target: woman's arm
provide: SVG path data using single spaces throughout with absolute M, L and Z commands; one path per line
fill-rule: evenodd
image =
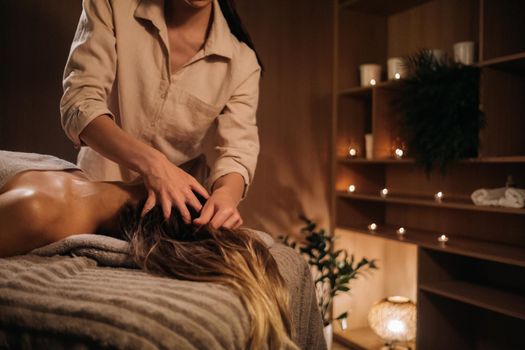
M 212 189 L 212 195 L 204 207 L 200 217 L 193 221 L 197 224 L 202 224 L 211 220 L 212 226 L 217 227 L 236 228 L 242 224 L 242 220 L 237 209 L 238 203 L 245 197 L 254 175 L 259 149 L 258 129 L 256 123 L 256 112 L 258 103 L 260 74 L 261 70 L 253 51 L 245 47 L 245 54 L 238 59 L 243 64 L 240 82 L 222 112 L 217 119 L 216 144 L 215 150 L 218 154 L 212 167 L 207 186 Z
M 198 210 L 202 207 L 192 190 L 197 191 L 207 199 L 208 193 L 194 178 L 173 164 L 160 152 L 123 131 L 114 121 L 114 117 L 107 104 L 108 96 L 114 86 L 117 62 L 116 43 L 112 15 L 112 9 L 108 1 L 84 0 L 82 12 L 64 74 L 64 92 L 61 102 L 61 119 L 64 130 L 77 147 L 86 144 L 108 159 L 142 174 L 149 192 L 144 211 L 150 210 L 158 201 L 162 206 L 165 217 L 169 217 L 174 204 L 188 223 L 191 219 L 186 203 Z
M 237 228 L 242 225 L 243 221 L 237 209 L 238 204 L 242 198 L 245 188 L 244 178 L 241 174 L 233 172 L 223 176 L 214 183 L 212 195 L 206 203 L 199 218 L 195 219 L 194 223 L 198 225 L 202 225 L 209 222 L 215 228 L 223 227 L 231 229 Z
M 120 128 L 108 116 L 100 116 L 88 124 L 80 134 L 80 139 L 105 157 L 142 174 L 148 191 L 148 197 L 144 206 L 143 214 L 154 207 L 157 202 L 162 205 L 165 218 L 170 216 L 172 205 L 176 206 L 187 223 L 191 222 L 191 217 L 186 205 L 187 203 L 199 211 L 203 207 L 192 191 L 196 191 L 208 199 L 208 193 L 196 179 L 172 163 L 159 151 L 128 134 Z

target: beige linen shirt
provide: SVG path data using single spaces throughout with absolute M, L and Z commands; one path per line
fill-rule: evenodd
M 164 0 L 83 0 L 83 9 L 65 69 L 63 82 L 64 92 L 60 105 L 62 126 L 68 137 L 79 147 L 78 164 L 92 180 L 132 180 L 137 174 L 105 158 L 81 142 L 79 135 L 92 120 L 102 115 L 109 115 L 122 129 L 162 152 L 175 164 L 183 167 L 203 183 L 207 174 L 203 175 L 203 151 L 211 168 L 205 184 L 209 187 L 220 177 L 232 172 L 241 173 L 247 187 L 253 178 L 259 151 L 259 143 L 256 116 L 259 88 L 260 69 L 254 51 L 233 36 L 221 11 L 217 0 L 213 1 L 213 19 L 209 35 L 202 49 L 177 72 L 171 72 L 168 33 L 164 17 Z M 205 152 L 206 139 L 213 146 Z

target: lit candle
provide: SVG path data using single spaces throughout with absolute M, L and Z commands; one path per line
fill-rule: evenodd
M 375 79 L 371 79 L 370 81 L 370 85 L 374 86 L 375 84 L 376 86 L 376 80 Z
M 348 152 L 350 157 L 354 158 L 354 156 L 355 158 L 357 154 L 357 150 L 356 149 L 351 147 Z
M 352 193 L 355 192 L 356 188 L 354 185 L 350 185 L 348 188 L 348 192 Z
M 449 239 L 446 235 L 442 234 L 442 235 L 438 237 L 438 242 L 443 246 L 447 243 Z
M 400 148 L 396 148 L 394 152 L 394 154 L 397 159 L 401 159 L 404 155 L 404 151 Z
M 443 200 L 443 192 L 440 191 L 436 193 L 434 197 L 436 202 L 441 203 Z
M 385 188 L 381 190 L 380 193 L 380 194 L 382 198 L 386 198 L 389 192 L 387 188 Z
M 368 225 L 368 229 L 371 231 L 375 231 L 377 228 L 377 224 L 375 223 L 370 223 L 372 224 Z
M 406 233 L 406 229 L 405 231 L 404 227 L 401 227 L 397 229 L 396 232 L 399 235 L 404 235 Z
M 394 79 L 399 80 L 401 77 L 400 73 L 396 72 L 394 75 Z

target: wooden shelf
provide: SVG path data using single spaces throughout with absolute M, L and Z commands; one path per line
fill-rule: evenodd
M 465 210 L 506 214 L 525 215 L 525 209 L 521 208 L 512 208 L 483 206 L 477 206 L 473 204 L 468 200 L 452 199 L 445 198 L 441 203 L 437 202 L 432 198 L 398 195 L 393 195 L 389 194 L 385 199 L 380 196 L 381 195 L 357 193 L 351 193 L 344 191 L 337 191 L 337 197 L 366 201 L 379 202 L 400 204 L 422 206 L 452 209 Z
M 380 349 L 384 342 L 368 327 L 362 328 L 342 331 L 344 330 L 334 330 L 334 340 L 348 347 L 353 350 L 363 350 Z
M 525 296 L 485 286 L 475 284 L 463 281 L 444 281 L 440 282 L 435 282 L 420 284 L 419 289 L 423 291 L 472 305 L 508 316 L 525 320 Z
M 522 74 L 525 74 L 525 52 L 520 52 L 522 53 L 518 53 L 500 57 L 489 59 L 478 63 L 478 66 L 484 68 L 482 67 L 498 68 L 496 69 L 506 70 Z
M 337 163 L 359 164 L 415 164 L 415 160 L 411 158 L 396 159 L 394 158 L 386 158 L 372 159 L 358 158 L 338 157 L 337 159 Z M 494 157 L 472 158 L 464 159 L 459 161 L 458 164 L 473 163 L 500 164 L 509 163 L 525 163 L 525 156 L 508 156 L 506 157 Z
M 361 98 L 371 98 L 372 92 L 375 89 L 394 89 L 398 88 L 401 84 L 403 80 L 390 80 L 388 81 L 384 81 L 380 82 L 373 86 L 364 86 L 366 87 L 361 86 L 344 89 L 339 91 L 339 95 L 342 96 Z
M 339 5 L 340 9 L 346 9 L 354 11 L 388 15 L 408 9 L 412 7 L 420 5 L 431 0 L 398 0 L 394 1 L 372 0 L 340 0 Z
M 443 232 L 436 232 L 417 230 L 405 227 L 406 233 L 402 236 L 396 234 L 397 227 L 378 223 L 378 229 L 374 231 L 370 231 L 365 227 L 339 226 L 340 229 L 348 230 L 357 233 L 392 240 L 399 242 L 413 244 L 429 249 L 444 252 L 502 263 L 510 265 L 525 267 L 525 248 L 521 248 L 513 246 L 493 243 L 477 240 L 466 239 L 458 237 L 449 236 L 449 242 L 445 245 L 440 244 L 437 239 Z

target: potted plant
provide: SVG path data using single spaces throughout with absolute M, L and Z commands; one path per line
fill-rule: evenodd
M 422 50 L 404 60 L 410 74 L 401 83 L 398 97 L 394 103 L 400 109 L 401 123 L 401 131 L 407 143 L 409 152 L 425 169 L 428 175 L 434 167 L 439 167 L 443 174 L 449 165 L 460 159 L 477 156 L 479 144 L 479 131 L 485 124 L 483 113 L 479 110 L 479 68 L 455 62 L 447 58 L 437 59 L 430 50 Z
M 318 303 L 325 331 L 325 338 L 327 342 L 328 350 L 331 346 L 333 333 L 332 323 L 335 319 L 340 321 L 343 329 L 346 328 L 347 311 L 335 317 L 332 313 L 333 298 L 337 295 L 350 292 L 350 282 L 371 269 L 377 269 L 376 259 L 369 260 L 366 258 L 356 261 L 353 254 L 350 257 L 344 249 L 334 250 L 334 242 L 336 237 L 327 234 L 324 229 L 317 230 L 317 225 L 313 222 L 304 216 L 299 217 L 306 224 L 300 231 L 303 236 L 304 240 L 299 242 L 290 239 L 289 235 L 279 237 L 284 244 L 300 252 L 306 259 L 312 270 L 316 291 Z

